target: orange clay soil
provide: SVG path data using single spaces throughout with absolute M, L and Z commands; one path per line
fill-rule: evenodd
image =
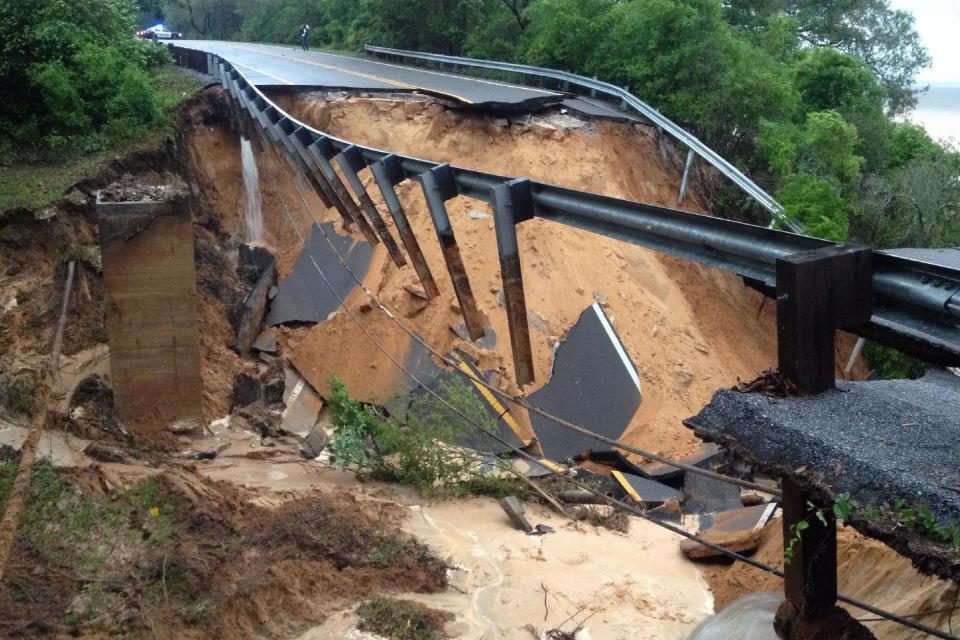
M 843 594 L 902 615 L 929 614 L 916 617 L 918 621 L 933 627 L 954 632 L 960 627 L 959 586 L 949 581 L 932 578 L 916 572 L 909 561 L 878 541 L 863 536 L 846 526 L 838 530 L 839 590 Z M 704 575 L 714 595 L 716 611 L 733 601 L 753 591 L 782 591 L 782 579 L 741 563 L 730 564 L 707 565 Z M 929 637 L 924 634 L 890 622 L 875 621 L 875 615 L 850 607 L 850 613 L 865 622 L 877 637 L 886 640 L 910 640 Z M 782 530 L 778 521 L 766 527 L 760 546 L 753 557 L 761 562 L 783 569 Z
M 729 273 L 676 259 L 623 242 L 547 221 L 532 220 L 517 227 L 535 363 L 536 382 L 523 391 L 530 393 L 549 380 L 553 349 L 587 306 L 600 299 L 640 373 L 644 401 L 626 433 L 627 441 L 659 453 L 682 455 L 692 452 L 699 443 L 679 422 L 700 410 L 718 387 L 729 386 L 776 363 L 775 319 L 770 304 L 761 308 L 762 297 Z M 529 123 L 500 126 L 485 117 L 454 112 L 428 101 L 355 98 L 333 101 L 301 100 L 283 94 L 275 99 L 291 114 L 338 137 L 410 155 L 508 175 L 525 176 L 561 185 L 675 208 L 680 176 L 675 150 L 660 150 L 650 127 L 613 122 L 587 122 L 566 116 L 533 117 Z M 397 190 L 442 295 L 426 306 L 406 290 L 418 282 L 412 267 L 396 268 L 379 245 L 365 282 L 413 329 L 442 351 L 459 346 L 480 359 L 480 368 L 500 370 L 499 387 L 515 390 L 505 310 L 497 303 L 501 285 L 493 221 L 488 204 L 460 196 L 448 202 L 448 210 L 477 303 L 497 337 L 496 347 L 486 351 L 456 338 L 450 328 L 462 322 L 436 236 L 418 184 L 406 180 Z M 383 399 L 398 370 L 366 344 L 367 339 L 347 317 L 336 317 L 330 324 L 282 331 L 288 353 L 299 367 L 313 367 L 311 381 L 322 388 L 329 372 L 336 372 L 357 397 Z M 286 168 L 260 155 L 265 223 L 281 256 L 281 272 L 290 268 L 297 245 L 270 174 L 276 179 L 288 211 L 302 230 L 308 218 Z M 335 211 L 325 211 L 318 199 L 301 187 L 316 219 L 339 222 Z M 395 234 L 368 169 L 360 176 Z M 361 314 L 380 333 L 389 332 L 386 319 L 376 311 Z M 694 189 L 681 207 L 693 213 L 707 210 Z M 391 352 L 401 359 L 410 347 L 404 338 L 390 337 Z M 837 356 L 845 361 L 851 345 L 844 340 Z M 356 292 L 350 297 L 356 308 L 367 301 Z

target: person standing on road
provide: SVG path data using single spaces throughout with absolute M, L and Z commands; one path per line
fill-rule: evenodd
M 310 29 L 309 25 L 305 23 L 301 26 L 300 31 L 301 44 L 303 51 L 309 51 L 309 33 Z

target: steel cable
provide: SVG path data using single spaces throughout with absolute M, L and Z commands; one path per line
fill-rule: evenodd
M 507 442 L 471 419 L 426 385 L 400 363 L 369 331 L 349 308 L 317 263 L 289 211 L 272 169 L 266 167 L 284 211 L 294 230 L 301 247 L 301 251 L 305 251 L 326 286 L 337 300 L 339 305 L 372 344 L 391 361 L 402 373 L 462 419 L 468 426 L 493 439 L 528 461 L 538 463 L 537 458 Z M 611 497 L 585 484 L 551 469 L 547 469 L 548 473 L 592 494 L 609 506 L 622 509 L 652 523 L 734 559 L 766 572 L 784 578 L 783 571 L 704 539 L 681 528 L 656 519 L 637 507 Z M 923 624 L 842 594 L 838 594 L 838 600 L 883 618 L 945 640 L 960 640 L 959 638 Z M 285 171 L 286 175 L 294 185 L 303 202 L 309 220 L 315 220 L 312 211 L 300 192 L 293 175 Z M 279 154 L 268 142 L 265 146 L 270 146 L 279 165 L 283 166 Z

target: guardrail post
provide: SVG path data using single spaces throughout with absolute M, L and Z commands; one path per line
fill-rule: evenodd
M 778 259 L 776 265 L 778 336 L 778 354 L 780 371 L 804 392 L 817 393 L 835 388 L 835 331 L 839 329 L 869 322 L 872 310 L 872 288 L 871 251 L 866 247 L 831 246 Z M 837 604 L 837 581 L 836 525 L 831 505 L 800 488 L 792 479 L 782 478 L 784 547 L 792 549 L 792 559 L 785 567 L 785 601 L 777 613 L 778 632 L 785 638 L 793 638 L 798 623 L 815 619 L 831 612 Z M 805 529 L 797 530 L 797 524 L 806 523 Z
M 296 155 L 289 140 L 276 124 L 280 117 L 273 106 L 265 102 L 261 97 L 257 96 L 251 99 L 240 92 L 242 98 L 252 116 L 259 125 L 266 142 L 272 146 L 278 159 L 285 160 L 293 173 L 291 180 L 302 182 L 309 188 L 313 186 L 306 183 L 306 177 L 302 175 L 303 170 L 296 162 Z M 276 121 L 270 114 L 277 116 Z M 266 104 L 264 108 L 260 103 Z
M 319 182 L 307 163 L 306 154 L 301 154 L 302 146 L 294 135 L 296 124 L 269 108 L 265 113 L 266 118 L 272 122 L 271 126 L 277 138 L 287 153 L 288 158 L 295 171 L 305 179 L 312 190 L 319 196 L 325 207 L 329 208 L 332 204 L 324 189 L 324 185 Z M 275 121 L 272 116 L 279 116 Z
M 384 199 L 385 204 L 393 219 L 401 239 L 429 299 L 433 299 L 439 296 L 439 290 L 423 254 L 416 237 L 410 225 L 394 187 L 405 179 L 399 160 L 394 154 L 390 154 L 369 166 Z
M 349 216 L 356 222 L 365 238 L 372 244 L 377 245 L 380 241 L 373 229 L 360 211 L 356 203 L 347 191 L 345 186 L 330 162 L 337 152 L 330 140 L 325 136 L 321 136 L 306 147 L 319 169 L 330 185 L 333 192 L 346 208 Z
M 354 221 L 348 214 L 346 209 L 338 200 L 337 196 L 332 187 L 315 165 L 311 154 L 307 151 L 306 146 L 312 143 L 313 139 L 305 128 L 286 121 L 286 133 L 300 160 L 298 164 L 305 171 L 309 181 L 329 209 L 332 205 L 338 212 L 348 227 Z
M 533 211 L 530 182 L 526 179 L 517 179 L 491 188 L 494 209 L 495 227 L 508 323 L 517 385 L 522 386 L 534 381 L 533 359 L 516 231 L 516 224 L 533 218 Z
M 448 164 L 441 164 L 420 175 L 422 189 L 428 206 L 459 303 L 468 333 L 472 340 L 476 341 L 485 336 L 482 320 L 475 301 L 445 205 L 445 201 L 454 197 L 458 194 L 452 171 Z
M 319 187 L 321 197 L 328 208 L 332 205 L 342 218 L 345 226 L 348 230 L 357 224 L 348 207 L 344 204 L 323 172 L 316 162 L 315 158 L 307 148 L 314 142 L 315 138 L 310 131 L 300 126 L 290 134 L 291 140 L 308 171 L 312 182 L 315 182 L 315 188 Z
M 384 221 L 359 177 L 358 172 L 366 166 L 363 156 L 355 145 L 350 145 L 336 156 L 336 160 L 359 202 L 397 267 L 401 267 L 406 264 L 406 260 L 388 229 Z
M 687 191 L 690 173 L 693 166 L 696 155 L 694 150 L 691 147 L 688 151 L 686 162 L 682 178 L 678 199 L 678 203 L 682 205 Z

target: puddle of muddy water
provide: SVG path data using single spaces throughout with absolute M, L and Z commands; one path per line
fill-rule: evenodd
M 679 537 L 645 521 L 633 520 L 629 535 L 586 526 L 575 528 L 560 518 L 536 507 L 528 507 L 528 519 L 557 528 L 555 533 L 540 537 L 528 536 L 512 528 L 500 507 L 488 498 L 411 507 L 405 529 L 448 562 L 450 587 L 444 593 L 397 595 L 456 615 L 447 632 L 458 638 L 488 640 L 532 637 L 528 624 L 539 634 L 560 626 L 569 632 L 582 620 L 591 640 L 685 640 L 701 620 L 713 612 L 713 598 L 697 567 L 680 556 Z M 355 618 L 349 611 L 302 635 L 300 640 L 340 637 L 367 637 L 354 630 Z

